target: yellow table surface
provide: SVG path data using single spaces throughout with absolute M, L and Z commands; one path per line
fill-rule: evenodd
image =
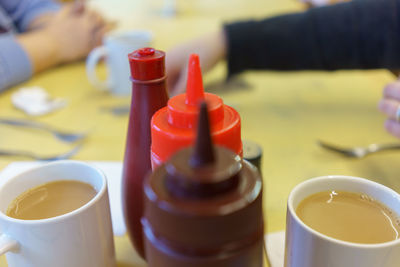
M 233 106 L 242 116 L 242 137 L 256 142 L 263 147 L 262 169 L 264 182 L 264 214 L 267 232 L 283 230 L 285 226 L 286 200 L 291 189 L 297 184 L 312 177 L 331 174 L 353 175 L 368 178 L 400 191 L 399 166 L 400 152 L 390 152 L 373 155 L 363 159 L 353 159 L 345 158 L 322 149 L 315 142 L 320 139 L 347 146 L 399 141 L 384 131 L 383 124 L 385 117 L 376 110 L 383 86 L 395 78 L 386 70 L 372 71 L 301 72 L 245 72 L 229 85 L 223 85 L 226 69 L 222 64 L 204 77 L 207 90 L 219 94 L 226 104 Z M 129 97 L 116 97 L 91 87 L 86 77 L 84 61 L 62 66 L 41 73 L 25 83 L 0 94 L 0 116 L 5 117 L 29 118 L 11 105 L 11 96 L 20 86 L 42 86 L 53 96 L 68 99 L 67 107 L 57 112 L 34 119 L 62 129 L 74 131 L 91 131 L 83 149 L 72 159 L 81 160 L 108 160 L 123 161 L 128 116 L 117 117 L 106 111 L 104 107 L 129 104 Z M 180 42 L 218 28 L 222 22 L 248 18 L 256 18 L 303 9 L 302 5 L 294 0 L 198 0 L 178 0 L 178 16 L 168 18 L 159 16 L 162 1 L 97 0 L 89 2 L 109 17 L 118 21 L 119 30 L 139 28 L 152 30 L 155 34 L 154 47 L 165 50 Z M 34 151 L 46 155 L 68 150 L 71 146 L 59 142 L 45 133 L 18 129 L 0 124 L 0 149 L 21 149 Z M 116 252 L 119 267 L 139 267 L 145 265 L 136 255 L 127 237 L 116 237 Z M 6 157 L 0 157 L 0 170 L 13 161 L 27 159 Z M 0 267 L 6 266 L 5 257 L 0 257 Z M 105 73 L 105 67 L 101 66 L 99 71 Z

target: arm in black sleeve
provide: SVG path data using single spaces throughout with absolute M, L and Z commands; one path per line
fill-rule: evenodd
M 305 12 L 278 16 L 260 21 L 250 21 L 227 24 L 224 28 L 227 40 L 227 51 L 228 71 L 230 75 L 249 69 L 292 70 L 322 70 L 355 69 L 400 68 L 400 18 L 400 0 L 354 0 L 350 2 L 324 7 L 311 9 Z

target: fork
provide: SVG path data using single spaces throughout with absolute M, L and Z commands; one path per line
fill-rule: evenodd
M 72 143 L 82 139 L 86 137 L 88 133 L 70 133 L 57 130 L 48 125 L 42 123 L 30 121 L 29 120 L 17 119 L 10 119 L 0 118 L 0 123 L 3 124 L 15 126 L 20 127 L 25 127 L 37 129 L 42 130 L 49 132 L 54 136 L 61 141 L 69 143 Z
M 130 110 L 130 105 L 122 105 L 120 106 L 104 107 L 100 108 L 105 111 L 111 112 L 113 115 L 117 116 L 121 116 L 129 114 Z
M 56 160 L 67 159 L 75 155 L 81 148 L 83 144 L 84 143 L 80 143 L 74 147 L 70 150 L 64 153 L 59 154 L 50 156 L 41 156 L 29 151 L 17 150 L 0 150 L 0 156 L 13 156 L 30 158 L 35 160 L 42 161 L 52 161 Z
M 395 150 L 400 149 L 400 143 L 386 144 L 371 144 L 365 147 L 359 147 L 345 148 L 330 144 L 320 140 L 318 140 L 318 144 L 322 147 L 331 151 L 333 151 L 341 154 L 348 157 L 358 158 L 362 158 L 370 154 L 386 150 Z

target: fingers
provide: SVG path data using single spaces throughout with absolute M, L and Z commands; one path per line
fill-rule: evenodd
M 110 30 L 106 27 L 102 27 L 102 28 L 96 30 L 93 35 L 92 42 L 92 46 L 94 47 L 99 46 L 103 43 L 102 42 L 104 35 Z
M 87 48 L 88 52 L 97 46 L 101 45 L 103 37 L 110 29 L 106 21 L 103 16 L 99 13 L 93 10 L 86 9 L 84 13 L 80 14 L 82 28 L 86 28 L 85 33 L 86 31 L 87 37 Z
M 178 57 L 178 59 L 173 57 L 167 56 L 166 61 L 166 73 L 168 78 L 167 81 L 167 88 L 170 94 L 170 96 L 172 96 L 185 92 L 186 87 L 187 69 L 187 64 L 182 62 L 181 63 Z
M 182 72 L 178 79 L 176 83 L 169 91 L 170 91 L 170 95 L 173 96 L 183 93 L 187 90 L 186 89 L 187 76 L 185 71 L 184 76 Z
M 83 14 L 85 11 L 85 1 L 83 0 L 75 0 L 74 4 L 72 6 L 72 13 L 75 14 L 80 15 L 78 14 Z
M 91 10 L 87 12 L 88 19 L 96 26 L 94 27 L 104 27 L 106 24 L 106 22 L 103 16 L 96 11 L 92 10 Z
M 108 32 L 114 30 L 117 26 L 118 22 L 113 20 L 108 21 L 106 22 L 105 31 Z
M 378 107 L 380 111 L 387 115 L 390 119 L 395 120 L 396 120 L 396 113 L 398 109 L 400 106 L 400 102 L 389 98 L 384 98 L 379 102 Z
M 400 80 L 389 84 L 385 87 L 383 93 L 383 97 L 380 101 L 378 105 L 379 110 L 388 116 L 388 120 L 386 120 L 385 124 L 385 128 L 389 133 L 398 138 L 400 138 L 400 123 L 399 119 L 400 103 Z
M 397 122 L 393 120 L 390 119 L 385 122 L 385 127 L 388 132 L 394 136 L 398 138 L 400 138 L 400 124 Z
M 101 45 L 103 40 L 104 35 L 116 28 L 115 27 L 116 23 L 107 23 L 104 25 L 101 26 L 103 27 L 99 27 L 94 30 L 92 42 L 93 47 L 95 47 Z
M 386 87 L 385 86 L 383 93 L 383 97 L 387 99 L 393 99 L 399 101 L 400 101 L 400 81 L 399 81 L 388 84 Z
M 62 18 L 67 17 L 71 14 L 73 13 L 74 8 L 74 4 L 64 4 L 58 13 L 58 16 Z
M 396 113 L 397 113 L 399 108 L 400 108 L 400 83 L 399 81 L 388 84 L 384 89 L 383 94 L 383 99 L 380 101 L 378 106 L 380 110 L 381 111 L 386 114 L 389 118 L 393 120 L 397 120 L 398 119 Z

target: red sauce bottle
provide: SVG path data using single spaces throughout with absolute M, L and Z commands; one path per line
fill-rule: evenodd
M 201 110 L 196 143 L 195 147 L 185 148 L 176 153 L 164 164 L 147 177 L 144 184 L 144 194 L 145 210 L 142 222 L 145 241 L 146 258 L 149 267 L 230 267 L 234 266 L 247 267 L 263 267 L 263 229 L 262 202 L 262 180 L 256 168 L 240 158 L 241 157 L 230 150 L 220 146 L 213 147 L 211 139 L 207 113 L 207 106 L 203 104 Z
M 204 92 L 198 54 L 192 54 L 189 60 L 187 86 L 187 90 L 185 94 L 181 94 L 171 98 L 168 102 L 168 106 L 159 110 L 153 117 L 151 123 L 151 133 L 152 137 L 151 152 L 151 158 L 153 169 L 169 159 L 173 154 L 184 147 L 192 145 L 194 141 L 197 124 L 198 113 L 199 111 L 198 106 L 203 101 L 207 102 L 210 119 L 212 137 L 214 142 L 225 147 L 242 156 L 243 152 L 241 137 L 241 124 L 240 117 L 237 111 L 230 107 L 224 104 L 221 98 L 214 94 Z
M 138 253 L 144 258 L 142 227 L 140 221 L 143 214 L 143 182 L 144 178 L 151 170 L 150 151 L 151 139 L 150 124 L 151 118 L 155 112 L 167 104 L 168 98 L 165 81 L 165 53 L 151 48 L 143 48 L 133 52 L 128 55 L 131 70 L 132 92 L 131 106 L 124 161 L 123 166 L 123 186 L 122 190 L 124 215 L 129 235 Z

